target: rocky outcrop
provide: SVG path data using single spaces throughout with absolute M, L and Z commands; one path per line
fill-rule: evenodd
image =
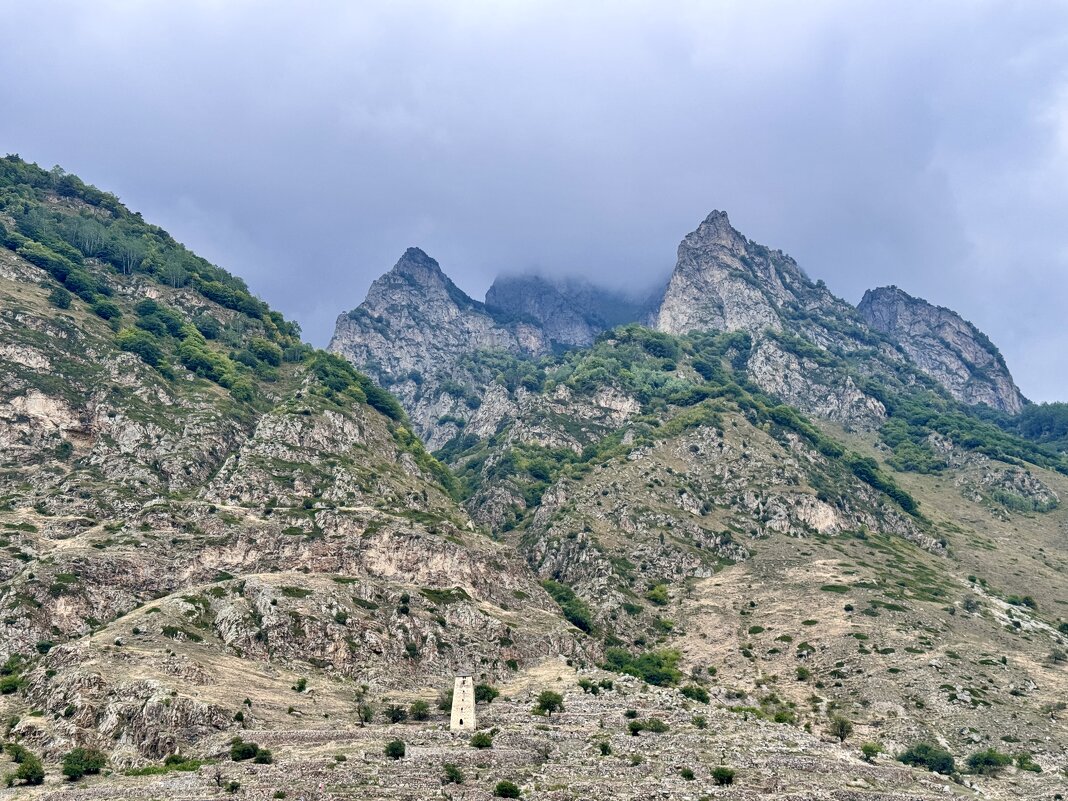
M 899 344 L 921 370 L 936 380 L 957 399 L 967 404 L 984 404 L 1011 414 L 1017 414 L 1026 402 L 1013 380 L 1001 354 L 988 337 L 954 311 L 912 296 L 893 285 L 867 291 L 857 309 L 870 327 L 886 334 Z

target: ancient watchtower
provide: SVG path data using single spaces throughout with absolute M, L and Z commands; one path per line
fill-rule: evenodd
M 452 703 L 450 726 L 449 730 L 463 732 L 476 730 L 475 699 L 472 671 L 468 670 L 460 670 L 457 674 L 455 679 Z

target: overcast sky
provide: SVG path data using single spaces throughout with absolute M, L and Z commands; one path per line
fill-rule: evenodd
M 1068 4 L 1035 2 L 645 2 L 242 2 L 63 2 L 0 0 L 6 33 L 0 52 L 0 148 L 47 166 L 57 164 L 114 193 L 199 253 L 246 279 L 255 292 L 302 325 L 309 340 L 324 346 L 339 312 L 358 306 L 370 281 L 390 267 L 408 245 L 421 245 L 469 293 L 480 299 L 497 272 L 534 269 L 635 288 L 670 271 L 678 241 L 713 208 L 725 209 L 744 235 L 792 254 L 806 271 L 854 303 L 867 287 L 892 283 L 964 314 L 998 343 L 1025 394 L 1036 400 L 1068 399 Z

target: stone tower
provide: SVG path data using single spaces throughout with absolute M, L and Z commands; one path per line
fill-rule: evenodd
M 475 700 L 472 672 L 468 670 L 460 670 L 455 678 L 450 725 L 450 730 L 456 732 L 474 731 L 476 729 Z

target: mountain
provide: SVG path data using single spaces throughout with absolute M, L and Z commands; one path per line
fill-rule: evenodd
M 1026 401 L 1016 386 L 1001 354 L 985 334 L 951 310 L 933 305 L 922 299 L 912 297 L 895 286 L 867 290 L 857 309 L 870 327 L 886 334 L 904 349 L 914 363 L 948 390 L 956 399 L 969 404 L 983 404 L 1010 414 L 1020 413 Z
M 477 351 L 501 351 L 514 354 L 541 355 L 550 351 L 551 343 L 537 324 L 494 315 L 485 305 L 467 296 L 442 272 L 437 262 L 417 248 L 409 248 L 391 270 L 373 282 L 363 303 L 353 311 L 340 315 L 328 349 L 366 370 L 379 384 L 390 389 L 404 404 L 415 423 L 417 432 L 435 447 L 443 443 L 456 431 L 452 420 L 465 421 L 469 416 L 475 397 L 449 393 L 448 376 L 461 370 L 461 359 Z M 423 390 L 424 385 L 435 387 L 432 395 Z
M 11 779 L 27 797 L 158 798 L 489 798 L 519 786 L 525 798 L 765 797 L 866 799 L 1051 798 L 1062 791 L 1068 744 L 1065 733 L 1068 463 L 1062 453 L 1003 428 L 1016 418 L 958 401 L 897 344 L 779 254 L 749 242 L 716 213 L 685 241 L 652 329 L 640 305 L 580 284 L 522 277 L 498 282 L 484 305 L 463 294 L 427 255 L 412 248 L 339 323 L 331 354 L 303 344 L 297 327 L 253 295 L 241 280 L 200 258 L 112 197 L 70 175 L 0 158 L 0 699 Z M 479 739 L 448 732 L 448 689 L 460 669 L 476 674 Z M 1037 426 L 1048 443 L 1058 442 L 1057 408 Z M 89 766 L 80 790 L 62 779 Z M 43 759 L 44 787 L 34 787 L 36 758 Z
M 640 319 L 649 304 L 648 300 L 609 290 L 578 280 L 551 280 L 535 275 L 498 276 L 487 292 L 485 305 L 499 314 L 520 319 L 529 319 L 538 325 L 550 342 L 558 346 L 590 346 L 600 333 L 615 326 Z

